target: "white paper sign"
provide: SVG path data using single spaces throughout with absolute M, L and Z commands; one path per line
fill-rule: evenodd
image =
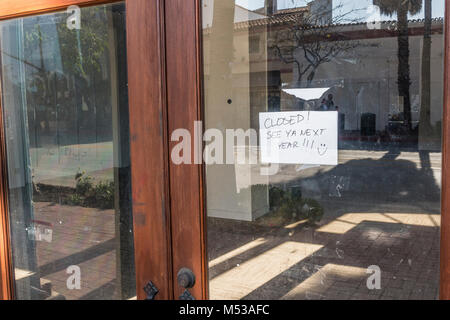
M 295 164 L 338 165 L 338 111 L 323 111 L 319 112 L 307 111 L 299 111 L 297 112 L 281 112 L 259 113 L 260 132 L 261 162 L 266 163 Z

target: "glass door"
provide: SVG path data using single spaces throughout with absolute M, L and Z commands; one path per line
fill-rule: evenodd
M 161 192 L 164 179 L 156 180 L 148 170 L 151 165 L 157 170 L 163 160 L 143 156 L 142 150 L 155 151 L 143 145 L 149 136 L 143 136 L 141 126 L 152 126 L 151 121 L 157 121 L 153 111 L 141 111 L 144 106 L 158 105 L 150 98 L 139 102 L 142 92 L 154 89 L 146 87 L 144 81 L 135 82 L 136 63 L 140 64 L 140 72 L 146 72 L 146 63 L 139 60 L 159 53 L 159 44 L 156 40 L 158 29 L 136 36 L 144 19 L 157 15 L 159 8 L 155 2 L 131 1 L 125 10 L 125 2 L 85 7 L 74 6 L 52 13 L 0 21 L 2 106 L 8 182 L 7 198 L 11 256 L 12 296 L 17 299 L 114 299 L 152 298 L 158 293 L 161 298 L 169 298 L 167 275 L 157 269 L 166 269 L 165 239 L 157 201 L 146 194 Z M 151 79 L 159 80 L 160 63 L 152 69 Z M 139 45 L 146 42 L 153 43 L 151 49 Z
M 444 0 L 408 1 L 276 1 L 202 0 L 204 106 L 203 160 L 206 164 L 206 223 L 209 295 L 210 299 L 436 299 L 439 295 L 439 271 L 442 133 L 444 46 Z

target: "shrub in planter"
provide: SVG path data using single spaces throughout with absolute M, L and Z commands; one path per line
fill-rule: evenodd
M 93 178 L 85 175 L 87 173 L 83 172 L 79 172 L 75 177 L 76 182 L 75 193 L 81 196 L 86 196 L 93 187 Z
M 271 217 L 277 216 L 279 221 L 288 222 L 296 220 L 308 220 L 308 224 L 314 224 L 320 221 L 323 216 L 324 211 L 321 205 L 315 200 L 302 197 L 301 190 L 299 187 L 292 187 L 287 190 L 286 191 L 278 187 L 271 187 L 269 190 L 269 201 L 272 212 Z
M 76 182 L 75 193 L 69 196 L 67 200 L 67 204 L 75 205 L 105 209 L 110 209 L 114 208 L 114 204 L 115 186 L 113 181 L 100 181 L 99 183 L 95 183 L 93 178 L 90 176 L 86 176 L 86 172 L 80 172 L 75 176 Z
M 87 200 L 97 207 L 104 209 L 110 209 L 114 208 L 114 201 L 115 187 L 113 181 L 102 181 L 95 185 L 92 190 L 92 194 Z

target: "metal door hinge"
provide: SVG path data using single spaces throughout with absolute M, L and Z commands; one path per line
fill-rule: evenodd
M 179 299 L 182 300 L 195 300 L 195 299 L 190 292 L 186 289 L 183 293 L 184 294 L 180 295 Z
M 157 287 L 151 282 L 153 281 L 149 281 L 145 287 L 144 288 L 145 293 L 146 291 L 147 296 L 146 300 L 155 300 L 156 295 L 160 292 L 159 291 Z

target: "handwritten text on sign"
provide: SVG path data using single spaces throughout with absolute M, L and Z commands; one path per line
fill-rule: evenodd
M 281 112 L 259 113 L 260 129 L 261 155 L 261 162 L 266 163 L 303 164 L 334 165 L 338 165 L 338 112 L 332 111 L 312 112 L 306 111 L 301 111 L 297 112 Z

